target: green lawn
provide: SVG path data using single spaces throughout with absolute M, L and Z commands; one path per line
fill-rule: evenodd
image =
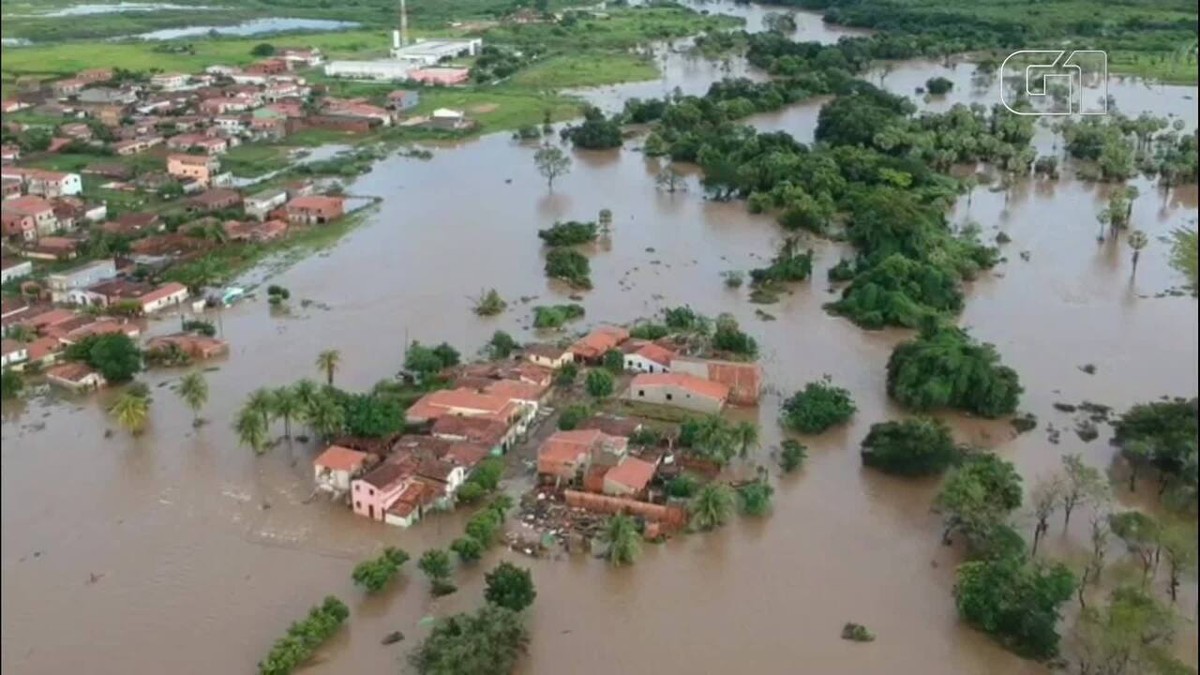
M 659 71 L 651 59 L 623 53 L 597 55 L 565 55 L 552 57 L 519 72 L 511 80 L 512 85 L 541 89 L 556 89 L 570 87 L 586 87 L 654 79 L 660 75 Z
M 198 72 L 212 64 L 242 65 L 258 60 L 250 52 L 255 45 L 267 41 L 278 47 L 317 47 L 332 57 L 364 57 L 384 55 L 390 43 L 390 34 L 383 30 L 360 30 L 341 32 L 294 35 L 264 38 L 212 39 L 185 40 L 160 43 L 71 42 L 51 45 L 4 49 L 1 71 L 13 74 L 51 74 L 64 76 L 89 68 L 107 67 L 141 70 L 155 68 L 167 71 Z M 188 51 L 165 53 L 157 50 L 167 47 L 180 48 L 186 45 L 192 46 Z
M 479 121 L 483 133 L 506 130 L 513 130 L 521 126 L 541 123 L 546 111 L 550 111 L 551 118 L 556 121 L 577 117 L 581 108 L 580 102 L 572 98 L 503 86 L 462 89 L 430 89 L 422 92 L 421 102 L 414 114 L 427 114 L 438 108 L 462 109 L 471 117 Z

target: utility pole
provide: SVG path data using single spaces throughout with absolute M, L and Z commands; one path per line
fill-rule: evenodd
M 400 20 L 401 42 L 401 47 L 406 47 L 409 45 L 408 36 L 408 31 L 406 5 L 406 0 L 400 0 Z

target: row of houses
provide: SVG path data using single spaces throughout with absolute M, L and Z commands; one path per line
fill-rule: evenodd
M 669 340 L 657 342 L 630 338 L 628 330 L 619 327 L 603 326 L 592 331 L 569 346 L 535 345 L 525 351 L 525 358 L 536 364 L 555 369 L 571 362 L 596 365 L 602 362 L 607 354 L 615 350 L 622 354 L 625 370 L 636 374 L 623 397 L 630 400 L 679 407 L 705 413 L 719 412 L 727 404 L 747 406 L 756 405 L 761 395 L 762 371 L 758 364 L 682 355 Z
M 452 508 L 458 489 L 482 459 L 503 454 L 527 434 L 552 392 L 553 370 L 529 363 L 511 364 L 475 364 L 461 368 L 452 388 L 431 392 L 414 403 L 405 414 L 407 424 L 425 433 L 403 435 L 382 443 L 357 443 L 354 439 L 342 440 L 314 459 L 314 478 L 318 489 L 348 500 L 355 514 L 401 527 L 409 527 L 430 511 Z
M 64 197 L 46 198 L 30 195 L 9 197 L 0 202 L 0 222 L 3 226 L 3 238 L 15 243 L 35 242 L 41 237 L 53 235 L 85 224 L 103 221 L 107 216 L 107 206 L 102 203 L 89 203 L 77 197 Z

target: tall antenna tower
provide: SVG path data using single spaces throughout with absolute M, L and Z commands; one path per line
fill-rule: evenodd
M 407 17 L 406 4 L 406 0 L 400 0 L 400 18 L 401 46 L 404 47 L 409 46 Z

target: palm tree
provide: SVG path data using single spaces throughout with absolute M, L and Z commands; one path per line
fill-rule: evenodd
M 739 445 L 739 457 L 743 458 L 747 457 L 749 450 L 753 447 L 757 446 L 759 441 L 758 427 L 754 424 L 750 422 L 741 422 L 735 427 L 733 431 Z
M 291 419 L 303 415 L 303 405 L 300 398 L 294 388 L 284 386 L 275 389 L 271 395 L 273 413 L 284 421 L 284 437 L 290 440 L 291 436 L 290 429 Z
M 620 514 L 610 517 L 605 526 L 601 537 L 608 545 L 606 557 L 609 562 L 616 566 L 634 564 L 641 551 L 641 536 L 633 520 L 627 515 Z
M 141 435 L 147 425 L 150 399 L 133 391 L 125 391 L 110 408 L 109 412 L 117 422 L 121 426 L 135 436 Z
M 316 360 L 316 367 L 325 374 L 328 386 L 332 386 L 334 381 L 334 374 L 338 370 L 340 363 L 340 351 L 331 349 L 320 352 Z
M 274 411 L 274 405 L 273 394 L 270 390 L 260 387 L 251 393 L 245 405 L 243 410 L 250 413 L 257 414 L 261 419 L 264 432 L 268 431 Z
M 241 444 L 251 447 L 257 454 L 261 454 L 265 449 L 267 441 L 267 431 L 260 414 L 248 408 L 244 408 L 237 416 L 233 427 Z
M 326 441 L 340 434 L 345 425 L 345 414 L 343 409 L 331 396 L 323 394 L 318 396 L 312 408 L 309 412 L 309 422 L 317 434 Z
M 735 504 L 735 495 L 732 489 L 727 485 L 719 483 L 709 483 L 701 488 L 689 506 L 692 527 L 704 531 L 714 530 L 726 523 L 733 513 Z
M 300 405 L 300 409 L 297 418 L 306 422 L 311 422 L 312 412 L 316 404 L 317 399 L 320 395 L 320 390 L 316 382 L 308 378 L 302 378 L 292 386 L 293 393 Z
M 1128 244 L 1132 251 L 1132 269 L 1131 278 L 1136 276 L 1136 273 L 1141 251 L 1147 246 L 1149 242 L 1146 233 L 1141 230 L 1133 230 L 1128 237 Z
M 176 392 L 193 412 L 193 426 L 199 426 L 200 422 L 199 412 L 207 402 L 209 393 L 208 385 L 202 373 L 198 371 L 194 371 L 182 377 Z

